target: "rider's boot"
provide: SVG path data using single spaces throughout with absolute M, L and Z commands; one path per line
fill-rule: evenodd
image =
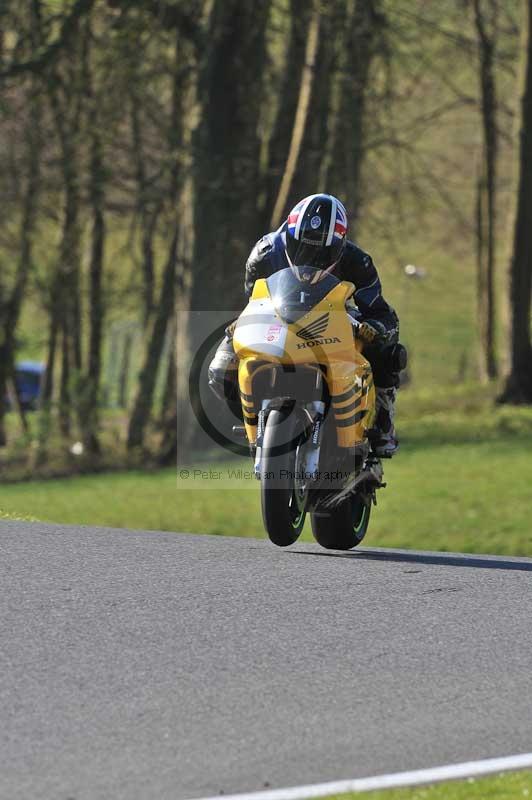
M 371 440 L 373 452 L 378 456 L 382 458 L 390 458 L 397 451 L 399 444 L 396 434 L 394 423 L 395 411 L 395 402 L 397 393 L 397 389 L 393 388 L 382 388 L 376 387 L 376 414 L 375 425 L 371 432 Z

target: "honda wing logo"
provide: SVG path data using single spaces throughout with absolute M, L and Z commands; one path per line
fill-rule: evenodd
M 302 328 L 297 332 L 297 336 L 306 340 L 316 339 L 321 336 L 328 326 L 329 313 L 325 313 L 307 326 Z

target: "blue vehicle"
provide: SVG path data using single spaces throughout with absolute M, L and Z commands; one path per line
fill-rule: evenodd
M 45 365 L 39 362 L 29 361 L 21 361 L 16 364 L 15 371 L 17 389 L 21 405 L 24 410 L 34 410 L 38 407 L 40 396 L 42 390 L 45 371 Z

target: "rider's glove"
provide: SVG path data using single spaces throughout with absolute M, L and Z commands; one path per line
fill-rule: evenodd
M 363 320 L 357 326 L 355 332 L 356 336 L 363 340 L 366 344 L 385 342 L 388 333 L 385 325 L 381 322 L 377 320 Z

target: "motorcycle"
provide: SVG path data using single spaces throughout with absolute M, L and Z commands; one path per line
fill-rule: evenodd
M 354 285 L 328 274 L 318 281 L 314 270 L 299 270 L 299 277 L 290 269 L 282 269 L 266 279 L 258 279 L 248 304 L 237 320 L 232 340 L 238 360 L 238 382 L 244 425 L 234 429 L 248 440 L 254 461 L 254 471 L 261 484 L 261 502 L 264 525 L 271 541 L 281 547 L 293 544 L 301 533 L 307 512 L 311 517 L 313 536 L 326 549 L 348 550 L 359 544 L 366 534 L 377 490 L 384 486 L 381 460 L 372 452 L 369 434 L 375 419 L 375 391 L 371 367 L 363 352 L 364 344 L 357 334 L 356 316 L 346 305 L 354 293 Z

